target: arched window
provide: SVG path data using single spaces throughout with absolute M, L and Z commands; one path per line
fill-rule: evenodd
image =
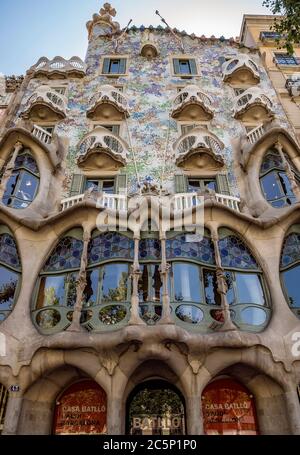
M 280 266 L 283 285 L 285 294 L 290 307 L 296 315 L 300 318 L 300 295 L 299 291 L 300 269 L 300 225 L 294 225 L 291 229 L 285 240 L 282 253 Z
M 52 252 L 45 264 L 40 274 L 38 282 L 33 315 L 33 321 L 42 332 L 46 334 L 64 330 L 72 323 L 73 310 L 76 300 L 76 284 L 81 262 L 81 258 L 83 249 L 82 232 L 80 229 L 73 229 L 66 234 L 59 242 Z
M 85 299 L 82 316 L 82 323 L 88 330 L 104 330 L 125 322 L 129 319 L 130 297 L 131 290 L 129 277 L 131 264 L 134 256 L 134 242 L 130 236 L 116 232 L 108 232 L 101 234 L 96 230 L 89 244 L 88 253 L 87 284 L 85 291 Z
M 8 392 L 6 388 L 0 383 L 0 436 L 3 431 L 5 418 L 5 416 L 8 398 Z
M 39 186 L 39 178 L 40 180 L 39 171 L 36 162 L 29 149 L 25 148 L 18 155 L 15 162 L 14 168 L 6 186 L 2 201 L 6 206 L 18 209 L 23 209 L 28 207 L 32 202 L 36 196 Z
M 0 324 L 10 314 L 16 301 L 19 287 L 21 274 L 21 264 L 15 241 L 9 232 L 4 226 L 0 226 Z
M 260 181 L 262 190 L 265 198 L 273 207 L 278 208 L 294 204 L 297 200 L 292 189 L 290 180 L 286 173 L 285 166 L 277 150 L 275 149 L 271 149 L 266 154 L 263 160 L 260 171 Z M 291 167 L 291 168 L 295 175 L 296 180 L 300 181 L 300 176 L 286 154 L 285 156 Z
M 227 300 L 231 307 L 231 317 L 237 326 L 252 331 L 257 331 L 261 330 L 267 325 L 270 314 L 270 310 L 267 306 L 266 286 L 263 277 L 262 271 L 250 251 L 241 239 L 230 230 L 223 228 L 219 230 L 219 249 L 221 257 L 222 266 L 225 270 L 228 289 L 227 296 Z

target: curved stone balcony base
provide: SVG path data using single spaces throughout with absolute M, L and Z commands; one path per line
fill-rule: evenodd
M 243 54 L 239 54 L 239 55 L 225 62 L 222 67 L 223 77 L 223 81 L 234 84 L 242 84 L 255 85 L 260 82 L 260 76 L 258 68 L 255 62 L 247 55 Z
M 47 85 L 38 87 L 35 91 L 29 98 L 21 115 L 25 119 L 29 119 L 35 122 L 44 121 L 55 122 L 66 118 L 67 102 L 67 98 L 63 95 L 56 92 Z
M 241 94 L 237 97 L 233 111 L 234 118 L 243 121 L 248 122 L 261 123 L 268 120 L 272 119 L 274 116 L 273 108 L 273 104 L 271 100 L 262 92 L 260 88 L 256 87 L 252 87 Z
M 109 120 L 120 121 L 125 119 L 129 117 L 128 104 L 127 98 L 118 90 L 114 87 L 110 85 L 104 85 L 100 87 L 100 92 L 92 96 L 89 103 L 89 107 L 87 111 L 87 117 L 96 120 L 102 120 L 106 121 Z
M 177 120 L 188 121 L 207 121 L 212 119 L 214 114 L 212 107 L 212 101 L 210 97 L 200 91 L 199 87 L 192 85 L 187 85 L 175 98 L 173 104 L 173 108 L 171 116 Z
M 44 77 L 51 79 L 83 78 L 86 74 L 86 65 L 79 57 L 73 56 L 71 59 L 67 60 L 57 55 L 53 60 L 50 60 L 46 57 L 41 57 L 36 64 L 30 68 L 29 72 L 33 74 L 35 78 Z

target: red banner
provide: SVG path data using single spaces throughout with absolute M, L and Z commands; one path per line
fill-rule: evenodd
M 204 421 L 204 432 L 208 435 L 254 435 L 258 434 L 258 429 L 256 416 L 254 399 L 243 385 L 231 379 L 221 379 L 213 382 L 206 387 L 202 396 L 202 405 Z
M 90 380 L 84 380 L 70 386 L 59 398 L 56 405 L 54 423 L 54 434 L 60 435 L 83 434 L 105 434 L 107 431 L 106 425 L 107 415 L 107 399 L 105 391 L 96 383 Z

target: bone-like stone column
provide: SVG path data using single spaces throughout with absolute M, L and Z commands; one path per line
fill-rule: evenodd
M 160 273 L 163 287 L 162 298 L 162 316 L 158 324 L 175 324 L 171 317 L 170 298 L 168 286 L 170 269 L 170 264 L 167 263 L 166 252 L 166 238 L 165 233 L 160 233 L 161 247 L 161 260 Z
M 300 435 L 300 406 L 298 394 L 296 389 L 297 387 L 296 385 L 289 387 L 289 390 L 286 390 L 284 394 L 286 403 L 287 410 L 287 414 L 289 419 L 291 434 L 296 435 Z
M 274 146 L 280 155 L 286 171 L 286 173 L 291 183 L 291 187 L 295 196 L 296 196 L 297 200 L 300 201 L 300 189 L 299 184 L 298 184 L 289 162 L 286 158 L 285 154 L 284 153 L 282 144 L 278 141 Z
M 131 316 L 128 325 L 147 325 L 141 318 L 139 312 L 139 302 L 138 285 L 141 274 L 139 260 L 139 245 L 140 239 L 139 235 L 135 234 L 134 239 L 134 262 L 131 269 L 132 288 L 131 303 Z
M 20 142 L 16 142 L 11 156 L 7 164 L 6 164 L 4 172 L 1 180 L 0 187 L 0 201 L 2 201 L 6 188 L 8 182 L 12 174 L 15 164 L 16 159 L 19 153 L 22 149 L 24 145 Z
M 90 229 L 86 228 L 83 234 L 83 250 L 81 258 L 81 264 L 76 286 L 76 302 L 74 307 L 72 323 L 67 330 L 70 331 L 82 331 L 83 329 L 80 324 L 80 320 L 84 298 L 84 291 L 87 285 L 86 272 L 88 261 L 88 246 L 91 238 L 91 234 Z
M 228 287 L 226 281 L 224 269 L 223 270 L 219 248 L 219 238 L 217 229 L 212 228 L 211 231 L 212 239 L 214 247 L 216 266 L 216 270 L 217 280 L 218 286 L 217 291 L 220 295 L 221 299 L 221 306 L 223 313 L 224 318 L 224 322 L 220 330 L 225 331 L 237 330 L 237 328 L 231 321 L 229 305 L 228 303 L 226 293 L 227 295 Z
M 6 410 L 3 430 L 2 435 L 15 435 L 17 434 L 19 418 L 21 413 L 22 406 L 23 400 L 23 396 L 19 393 L 13 392 L 9 392 L 9 395 Z

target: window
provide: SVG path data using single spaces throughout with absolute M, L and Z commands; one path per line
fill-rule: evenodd
M 93 191 L 102 192 L 110 194 L 114 194 L 115 192 L 115 180 L 113 179 L 87 179 L 85 185 L 85 190 L 89 190 Z
M 271 149 L 266 154 L 261 166 L 260 173 L 260 179 L 261 187 L 265 198 L 274 208 L 279 208 L 294 204 L 297 200 L 293 192 L 290 181 L 286 173 L 285 166 L 277 150 Z M 297 177 L 296 170 L 293 171 Z
M 188 75 L 192 76 L 193 75 L 197 75 L 197 68 L 195 59 L 173 59 L 174 73 L 177 75 L 187 76 Z
M 16 301 L 21 272 L 21 265 L 16 244 L 12 236 L 8 233 L 4 227 L 0 227 L 0 323 L 9 316 L 12 310 Z
M 182 135 L 183 135 L 189 132 L 194 129 L 194 128 L 199 127 L 203 128 L 208 129 L 208 125 L 206 124 L 194 123 L 196 124 L 187 124 L 181 125 L 181 131 Z
M 233 91 L 234 89 L 235 96 L 239 96 L 244 93 L 246 89 L 244 88 L 234 88 Z
M 41 128 L 50 134 L 53 134 L 54 128 L 55 130 L 55 125 L 37 125 Z
M 29 149 L 25 149 L 19 153 L 15 162 L 14 167 L 6 186 L 2 201 L 6 206 L 18 209 L 23 209 L 28 207 L 34 199 L 38 191 L 39 185 L 39 171 L 36 162 Z
M 300 63 L 299 59 L 286 53 L 275 53 L 275 60 L 277 64 L 282 65 L 300 65 Z
M 58 93 L 62 95 L 65 95 L 66 93 L 67 87 L 63 86 L 59 86 L 61 87 L 52 87 L 53 90 Z
M 114 75 L 124 74 L 126 73 L 127 59 L 125 58 L 104 58 L 102 72 L 103 74 Z
M 95 128 L 99 126 L 103 127 L 107 129 L 113 133 L 117 135 L 119 135 L 120 131 L 120 125 L 118 124 L 110 124 L 112 125 L 104 124 L 94 124 L 93 127 Z
M 292 232 L 286 237 L 283 248 L 280 267 L 283 285 L 285 294 L 290 307 L 300 319 L 300 296 L 299 291 L 300 269 L 300 225 L 294 225 L 291 230 Z
M 217 192 L 217 184 L 216 179 L 212 178 L 188 178 L 188 192 L 197 192 L 201 191 L 203 192 L 208 189 Z

